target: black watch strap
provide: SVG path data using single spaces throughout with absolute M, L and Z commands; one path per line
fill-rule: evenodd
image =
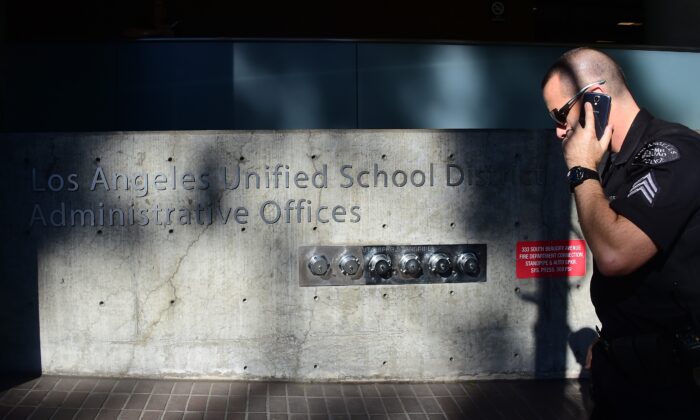
M 586 180 L 591 179 L 601 180 L 597 171 L 587 168 L 579 166 L 575 166 L 570 169 L 567 176 L 569 182 L 570 190 L 573 194 L 575 188 Z

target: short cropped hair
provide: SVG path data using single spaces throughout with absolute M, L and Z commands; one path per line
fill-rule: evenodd
M 545 86 L 554 75 L 558 75 L 561 79 L 565 89 L 569 90 L 571 95 L 587 84 L 602 79 L 606 80 L 606 85 L 613 95 L 618 95 L 629 92 L 624 73 L 620 66 L 608 55 L 596 49 L 585 47 L 581 47 L 566 52 L 549 68 L 542 81 L 541 88 Z

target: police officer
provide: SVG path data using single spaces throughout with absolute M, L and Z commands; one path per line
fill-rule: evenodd
M 574 195 L 580 224 L 594 259 L 594 271 L 591 283 L 591 298 L 602 326 L 599 340 L 593 344 L 591 360 L 593 395 L 595 406 L 592 418 L 667 418 L 700 419 L 700 394 L 692 378 L 700 347 L 695 345 L 700 317 L 700 136 L 686 127 L 660 120 L 638 106 L 627 86 L 622 70 L 608 55 L 590 48 L 579 48 L 566 53 L 556 61 L 544 77 L 542 85 L 544 101 L 556 123 L 556 132 L 561 141 L 571 190 Z M 592 106 L 580 100 L 585 91 L 610 95 L 612 99 L 608 125 L 599 140 L 596 134 Z M 585 112 L 585 129 L 578 121 Z

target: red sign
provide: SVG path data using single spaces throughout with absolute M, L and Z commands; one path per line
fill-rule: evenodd
M 586 272 L 586 245 L 584 240 L 560 240 L 558 241 L 521 241 L 517 243 L 516 266 L 516 278 L 565 277 L 585 276 Z

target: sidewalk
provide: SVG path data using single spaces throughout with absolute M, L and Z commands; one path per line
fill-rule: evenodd
M 49 420 L 80 419 L 176 420 L 345 419 L 499 419 L 507 420 L 554 419 L 586 419 L 587 397 L 583 393 L 589 384 L 575 380 L 472 381 L 453 383 L 392 384 L 388 383 L 332 384 L 269 382 L 187 381 L 174 380 L 106 379 L 54 376 L 44 376 L 0 391 L 0 418 Z

